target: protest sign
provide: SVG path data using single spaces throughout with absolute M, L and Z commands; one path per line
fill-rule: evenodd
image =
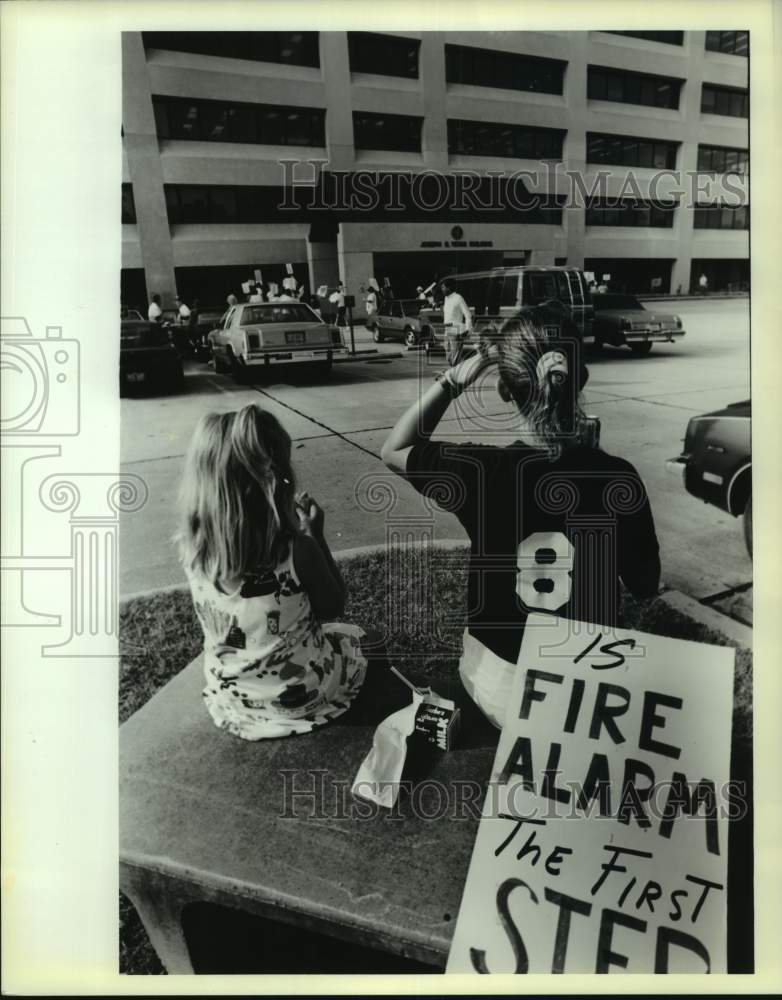
M 251 283 L 247 281 L 241 283 L 242 290 L 244 294 L 249 294 L 251 289 Z
M 283 278 L 283 288 L 287 290 L 296 291 L 297 287 L 297 283 L 295 277 L 287 277 Z
M 734 650 L 534 614 L 529 617 L 459 913 L 446 971 L 487 973 L 720 972 L 726 971 L 728 804 Z
M 262 285 L 263 281 L 262 276 L 262 271 L 259 269 L 254 269 L 254 276 L 255 280 L 258 285 Z
M 292 263 L 286 263 L 285 265 L 286 271 L 288 275 L 293 275 L 294 271 Z

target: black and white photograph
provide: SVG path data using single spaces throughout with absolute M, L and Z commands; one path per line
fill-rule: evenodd
M 755 592 L 757 565 L 770 568 L 769 497 L 753 464 L 753 394 L 774 403 L 753 353 L 774 336 L 756 296 L 769 271 L 753 237 L 768 200 L 750 197 L 750 174 L 776 154 L 767 132 L 769 92 L 752 76 L 756 45 L 768 62 L 769 43 L 755 27 L 770 5 L 693 4 L 665 22 L 582 4 L 579 19 L 448 18 L 372 19 L 348 3 L 332 21 L 236 4 L 224 19 L 141 5 L 116 22 L 108 152 L 94 155 L 117 179 L 104 266 L 99 390 L 89 306 L 82 325 L 27 311 L 15 285 L 2 310 L 3 468 L 21 485 L 3 501 L 3 638 L 24 637 L 54 671 L 107 669 L 114 706 L 87 692 L 74 720 L 117 733 L 108 757 L 115 820 L 103 874 L 116 918 L 100 928 L 114 943 L 116 973 L 144 993 L 181 975 L 228 992 L 239 977 L 345 977 L 399 975 L 430 990 L 478 989 L 478 974 L 517 990 L 510 975 L 567 974 L 562 990 L 597 974 L 749 976 L 765 972 L 763 880 L 769 878 L 767 812 L 756 807 L 756 767 L 769 767 L 759 728 Z M 69 442 L 100 431 L 99 394 L 117 457 L 93 446 L 94 467 L 66 462 Z M 71 263 L 89 300 L 94 284 L 87 257 Z M 758 616 L 779 604 L 758 576 Z M 767 675 L 778 658 L 766 640 L 761 663 Z M 44 530 L 60 531 L 58 549 L 43 544 Z

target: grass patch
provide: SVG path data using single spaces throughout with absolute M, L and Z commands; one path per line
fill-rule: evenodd
M 430 684 L 444 694 L 456 680 L 467 588 L 467 550 L 436 550 L 428 557 L 418 550 L 389 554 L 383 551 L 355 557 L 341 564 L 350 593 L 343 619 L 372 631 L 384 627 L 390 661 L 412 679 Z M 136 598 L 120 608 L 120 669 L 119 710 L 120 722 L 126 719 L 202 651 L 202 635 L 188 590 Z M 735 749 L 746 750 L 750 746 L 752 722 L 752 652 L 667 606 L 662 600 L 640 603 L 625 594 L 620 613 L 620 626 L 663 636 L 736 648 L 733 737 Z M 120 972 L 128 974 L 160 974 L 163 970 L 129 901 L 120 897 Z

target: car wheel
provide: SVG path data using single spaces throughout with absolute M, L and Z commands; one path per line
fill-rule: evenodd
M 372 331 L 373 341 L 376 343 L 380 343 L 384 341 L 384 338 L 379 328 L 380 327 L 375 326 Z
M 752 532 L 752 494 L 750 492 L 744 512 L 743 519 L 743 528 L 745 541 L 748 553 L 751 559 L 753 555 Z
M 653 346 L 651 342 L 646 341 L 644 342 L 632 343 L 629 345 L 632 352 L 639 356 L 643 356 L 648 355 L 651 351 Z
M 415 347 L 418 343 L 418 337 L 415 332 L 411 327 L 406 327 L 404 331 L 404 342 L 407 347 Z

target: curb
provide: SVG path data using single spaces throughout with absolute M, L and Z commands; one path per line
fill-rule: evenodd
M 391 550 L 407 549 L 422 549 L 424 544 L 420 539 L 410 542 L 389 544 L 379 543 L 334 551 L 332 555 L 336 562 L 346 561 L 353 558 Z M 176 583 L 157 588 L 133 592 L 120 597 L 119 602 L 120 607 L 138 599 L 144 599 L 170 593 L 186 592 L 190 589 L 188 583 Z M 436 547 L 450 550 L 462 548 L 466 550 L 471 546 L 468 540 L 452 539 L 439 539 L 431 543 Z
M 748 649 L 753 649 L 753 632 L 752 628 L 699 602 L 695 599 L 677 590 L 668 590 L 656 597 L 675 612 L 689 617 L 705 627 L 722 634 L 732 641 Z M 383 543 L 354 547 L 333 552 L 335 562 L 344 562 L 357 557 L 383 552 L 415 549 L 422 550 L 425 544 L 421 539 L 411 542 L 389 544 Z M 133 593 L 121 597 L 119 601 L 120 608 L 138 599 L 145 599 L 168 593 L 187 592 L 189 588 L 185 582 Z M 450 551 L 459 550 L 469 550 L 469 541 L 461 539 L 440 539 L 425 543 L 427 547 L 434 547 Z
M 753 630 L 748 626 L 703 604 L 683 593 L 675 590 L 669 590 L 658 596 L 658 600 L 663 602 L 674 611 L 685 615 L 711 630 L 721 633 L 734 642 L 748 649 L 752 649 L 753 641 Z

